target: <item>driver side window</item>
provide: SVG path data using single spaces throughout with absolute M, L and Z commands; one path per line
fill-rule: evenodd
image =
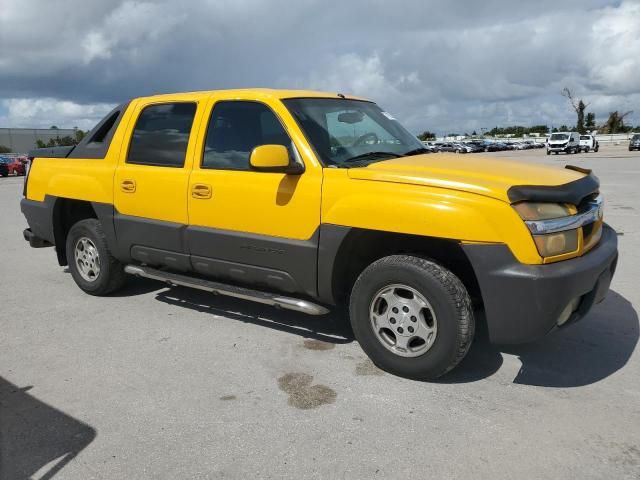
M 250 170 L 249 158 L 253 149 L 258 146 L 269 144 L 283 145 L 287 148 L 291 147 L 291 139 L 272 110 L 264 104 L 251 101 L 219 101 L 213 108 L 206 136 L 204 152 L 201 167 L 207 169 L 242 170 Z

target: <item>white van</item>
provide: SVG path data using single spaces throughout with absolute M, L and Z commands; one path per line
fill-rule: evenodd
M 551 152 L 557 153 L 561 152 L 570 153 L 578 153 L 580 149 L 579 142 L 580 135 L 576 132 L 559 132 L 555 133 L 552 133 L 547 142 L 547 155 L 551 155 Z

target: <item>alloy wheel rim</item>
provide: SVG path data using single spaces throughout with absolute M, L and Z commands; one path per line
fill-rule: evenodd
M 431 305 L 423 295 L 412 287 L 402 284 L 393 284 L 380 289 L 374 296 L 369 309 L 370 322 L 376 337 L 385 348 L 397 355 L 404 357 L 415 357 L 423 355 L 429 351 L 433 345 L 437 336 L 437 318 Z
M 76 242 L 74 250 L 74 257 L 76 266 L 79 273 L 83 279 L 89 282 L 94 282 L 98 278 L 101 268 L 98 250 L 92 240 L 86 237 L 81 237 Z

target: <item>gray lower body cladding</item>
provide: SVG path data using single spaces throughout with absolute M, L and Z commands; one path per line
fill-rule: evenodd
M 573 299 L 579 299 L 579 304 L 565 325 L 584 317 L 594 305 L 602 300 L 607 293 L 617 263 L 617 236 L 613 230 L 605 224 L 600 243 L 593 249 L 581 257 L 545 265 L 525 265 L 517 261 L 506 245 L 491 245 L 467 244 L 463 247 L 474 269 L 482 295 L 490 338 L 493 343 L 510 344 L 534 341 L 554 329 L 562 313 Z
M 317 298 L 326 303 L 333 303 L 331 284 L 335 257 L 342 240 L 351 228 L 331 225 L 321 225 L 307 241 L 187 225 L 119 214 L 113 205 L 93 202 L 91 206 L 102 225 L 112 254 L 123 263 L 138 262 L 184 272 L 192 271 L 198 274 L 237 284 L 245 284 L 260 288 Z M 65 264 L 63 234 L 59 219 L 60 199 L 48 195 L 43 202 L 25 199 L 21 200 L 21 209 L 31 229 L 26 234 L 36 245 L 42 241 L 56 246 L 59 264 Z

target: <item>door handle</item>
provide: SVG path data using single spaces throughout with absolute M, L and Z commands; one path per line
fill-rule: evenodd
M 120 186 L 122 191 L 126 193 L 132 193 L 136 191 L 136 182 L 133 180 L 127 179 L 122 181 Z
M 212 189 L 210 185 L 197 183 L 192 185 L 191 190 L 191 194 L 193 198 L 198 199 L 210 199 L 212 195 Z

